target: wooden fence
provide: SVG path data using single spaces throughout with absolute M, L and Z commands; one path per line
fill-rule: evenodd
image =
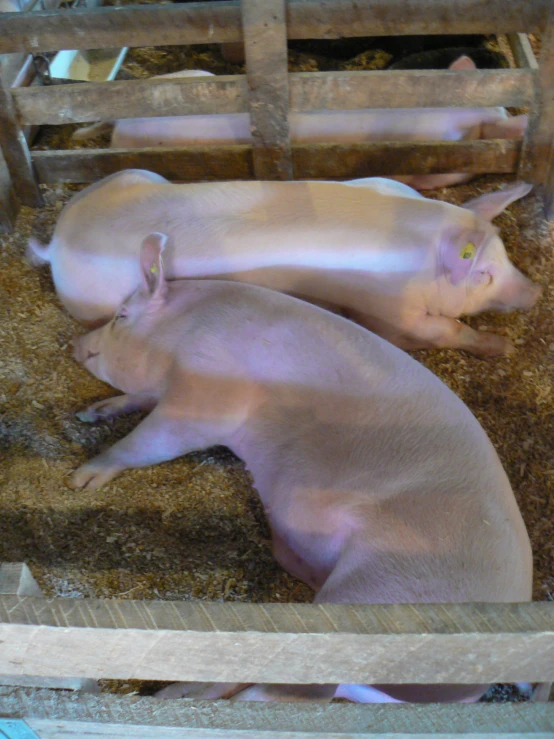
M 0 171 L 0 204 L 10 186 L 21 204 L 40 205 L 39 183 L 90 182 L 125 167 L 144 167 L 178 180 L 350 177 L 454 171 L 516 173 L 523 179 L 544 185 L 546 211 L 553 216 L 552 148 L 554 128 L 554 3 L 549 0 L 320 0 L 226 0 L 222 2 L 5 14 L 0 17 L 0 53 L 41 52 L 65 49 L 245 41 L 247 75 L 201 79 L 148 80 L 12 89 L 0 79 L 0 142 L 8 171 Z M 504 604 L 352 606 L 270 605 L 43 598 L 20 566 L 15 583 L 0 585 L 0 736 L 20 739 L 99 736 L 150 739 L 222 737 L 260 739 L 383 737 L 495 739 L 502 736 L 553 739 L 554 703 L 407 706 L 161 702 L 155 699 L 61 691 L 50 688 L 87 688 L 97 678 L 305 683 L 340 682 L 420 683 L 529 681 L 542 683 L 537 695 L 547 698 L 554 675 L 554 603 Z M 470 105 L 530 106 L 530 122 L 524 141 L 493 141 L 290 145 L 289 111 Z M 286 38 L 326 38 L 344 36 L 454 33 L 510 33 L 519 70 L 287 73 Z M 30 151 L 22 131 L 25 126 L 82 122 L 128 117 L 240 112 L 249 111 L 254 140 L 251 146 L 185 147 L 181 149 Z M 541 32 L 542 50 L 538 67 L 519 33 Z
M 554 677 L 554 604 L 547 602 L 522 604 L 364 605 L 251 604 L 44 598 L 25 565 L 0 566 L 0 686 L 0 736 L 34 739 L 5 730 L 8 722 L 31 728 L 39 739 L 131 736 L 135 739 L 227 737 L 234 739 L 309 739 L 367 737 L 494 739 L 498 737 L 548 739 L 554 737 L 554 703 L 547 700 Z M 99 678 L 222 682 L 319 683 L 425 683 L 540 682 L 538 701 L 516 704 L 434 705 L 254 704 L 246 702 L 166 701 L 145 697 L 89 694 Z
M 544 185 L 547 214 L 553 215 L 552 147 L 554 127 L 554 4 L 547 0 L 394 0 L 228 0 L 208 3 L 150 5 L 5 14 L 0 17 L 0 53 L 41 52 L 82 47 L 90 48 L 245 41 L 246 74 L 211 78 L 141 80 L 11 89 L 0 82 L 0 141 L 19 203 L 40 205 L 39 183 L 90 182 L 125 167 L 143 167 L 181 181 L 261 178 L 335 178 L 453 171 L 516 173 L 521 179 Z M 341 36 L 458 33 L 508 33 L 512 39 L 525 32 L 541 32 L 542 48 L 539 67 L 520 42 L 515 55 L 521 68 L 508 70 L 287 73 L 286 38 L 328 38 Z M 525 141 L 499 140 L 476 141 L 290 145 L 289 111 L 472 105 L 531 107 L 531 116 Z M 171 115 L 232 113 L 249 111 L 254 143 L 238 146 L 52 151 L 30 151 L 21 133 L 23 126 Z

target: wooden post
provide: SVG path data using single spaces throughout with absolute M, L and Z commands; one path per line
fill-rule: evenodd
M 7 83 L 0 77 L 0 144 L 11 178 L 13 188 L 21 204 L 37 207 L 42 204 L 42 198 L 34 174 L 29 150 L 24 132 L 19 123 L 10 89 Z
M 241 0 L 242 19 L 249 98 L 250 125 L 253 138 L 253 153 L 254 171 L 257 178 L 287 180 L 293 178 L 293 171 L 290 139 L 287 40 L 284 0 Z
M 0 148 L 0 233 L 12 231 L 17 213 L 17 204 L 14 191 L 12 185 L 11 176 L 4 157 Z
M 28 567 L 25 563 L 0 563 L 0 594 L 15 595 L 22 597 L 35 597 L 42 596 L 42 592 Z M 98 693 L 100 689 L 96 680 L 86 678 L 71 678 L 20 676 L 0 675 L 0 686 L 11 686 L 41 688 L 50 688 L 66 690 L 79 690 L 91 693 Z M 0 737 L 3 736 L 0 725 Z
M 535 98 L 531 108 L 526 134 L 523 142 L 522 153 L 518 175 L 519 179 L 544 185 L 544 202 L 546 217 L 554 220 L 554 177 L 553 156 L 554 134 L 554 3 L 548 3 L 545 29 L 541 36 L 541 49 L 535 85 Z

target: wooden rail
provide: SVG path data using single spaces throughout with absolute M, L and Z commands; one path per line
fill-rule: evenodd
M 39 52 L 75 48 L 75 38 L 86 39 L 87 48 L 238 42 L 242 40 L 240 3 L 236 0 L 223 2 L 174 5 L 127 6 L 122 8 L 77 9 L 62 13 L 54 11 L 6 14 L 0 19 L 0 53 L 23 51 Z M 287 36 L 292 39 L 421 34 L 460 34 L 491 33 L 542 32 L 550 0 L 458 0 L 454 3 L 443 0 L 374 0 L 367 2 L 356 0 L 288 0 L 286 7 Z
M 284 703 L 280 704 L 179 701 L 161 701 L 153 698 L 106 695 L 98 696 L 69 696 L 58 691 L 31 691 L 22 689 L 2 692 L 0 687 L 0 702 L 2 714 L 14 722 L 25 717 L 25 724 L 41 739 L 89 739 L 100 737 L 116 739 L 204 739 L 220 737 L 231 739 L 350 739 L 464 739 L 552 739 L 554 728 L 554 704 L 498 704 L 409 706 L 405 705 L 361 705 Z
M 405 71 L 293 73 L 289 75 L 289 105 L 292 112 L 315 110 L 352 110 L 366 108 L 452 107 L 475 106 L 495 106 L 518 107 L 528 106 L 534 99 L 535 72 L 531 70 L 482 70 L 465 72 L 424 70 Z M 153 79 L 13 89 L 12 94 L 21 124 L 62 124 L 137 117 L 242 113 L 249 111 L 249 95 L 247 78 L 243 75 L 208 78 Z
M 516 171 L 522 142 L 506 140 L 491 141 L 371 143 L 341 145 L 335 144 L 300 144 L 291 146 L 293 173 L 297 179 L 341 179 L 367 176 L 371 172 L 385 176 L 399 174 L 432 174 L 453 171 L 462 172 L 507 174 Z M 63 151 L 31 151 L 31 159 L 39 180 L 46 184 L 92 182 L 122 169 L 140 167 L 157 172 L 170 180 L 183 182 L 212 181 L 227 179 L 247 180 L 254 178 L 252 147 L 247 144 L 217 147 L 201 146 L 174 148 L 114 149 L 83 149 Z
M 281 683 L 470 683 L 554 680 L 554 605 L 550 603 L 506 604 L 382 605 L 270 605 L 46 598 L 0 595 L 0 674 L 127 679 Z

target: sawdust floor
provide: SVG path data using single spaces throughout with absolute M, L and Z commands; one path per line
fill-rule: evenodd
M 13 233 L 0 239 L 0 561 L 26 561 L 46 594 L 81 597 L 192 599 L 262 602 L 304 602 L 312 600 L 311 591 L 281 570 L 273 561 L 263 512 L 241 463 L 224 449 L 195 454 L 156 467 L 126 472 L 109 485 L 96 492 L 74 492 L 65 485 L 68 474 L 105 445 L 124 435 L 137 423 L 138 416 L 92 425 L 81 424 L 74 412 L 112 394 L 112 390 L 88 374 L 71 356 L 70 338 L 79 326 L 59 308 L 48 271 L 31 268 L 24 260 L 24 248 L 31 232 L 45 242 L 50 238 L 61 207 L 79 186 L 59 186 L 43 189 L 47 205 L 40 211 L 23 208 Z M 509 253 L 516 265 L 546 288 L 544 297 L 531 313 L 507 316 L 485 315 L 470 320 L 471 325 L 505 334 L 518 346 L 514 356 L 485 361 L 456 352 L 414 353 L 415 357 L 437 374 L 467 403 L 489 433 L 510 478 L 531 538 L 535 561 L 534 599 L 554 599 L 554 426 L 553 403 L 554 371 L 554 268 L 552 230 L 542 217 L 538 195 L 532 194 L 522 202 L 513 204 L 497 221 Z M 466 185 L 432 195 L 456 203 L 507 182 L 511 179 L 488 176 Z M 208 63 L 213 56 L 194 66 L 219 71 Z M 131 66 L 139 50 L 126 61 Z M 39 146 L 53 145 L 43 139 Z

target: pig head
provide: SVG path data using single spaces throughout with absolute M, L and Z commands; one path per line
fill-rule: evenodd
M 465 405 L 434 375 L 402 351 L 352 323 L 302 301 L 263 288 L 226 281 L 200 280 L 165 281 L 161 253 L 166 236 L 150 233 L 141 248 L 141 286 L 119 309 L 111 323 L 76 341 L 75 355 L 88 369 L 126 394 L 95 404 L 79 416 L 91 422 L 140 408 L 152 411 L 130 434 L 78 469 L 69 481 L 72 487 L 93 490 L 126 469 L 160 463 L 191 451 L 219 444 L 226 445 L 245 461 L 268 516 L 276 561 L 315 590 L 317 603 L 517 602 L 530 600 L 532 572 L 529 540 L 506 475 L 487 436 Z M 379 686 L 380 693 L 398 700 L 475 700 L 487 686 L 396 686 Z M 249 697 L 291 699 L 299 688 L 257 687 Z M 340 695 L 360 700 L 356 686 L 342 686 Z M 333 697 L 337 685 L 316 688 L 317 696 Z

